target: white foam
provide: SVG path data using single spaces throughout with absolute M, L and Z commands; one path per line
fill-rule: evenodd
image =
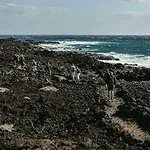
M 86 48 L 90 48 L 90 45 L 94 45 L 105 44 L 112 44 L 112 42 L 106 42 L 92 41 L 86 42 L 88 41 L 56 41 L 60 43 L 61 44 L 55 44 L 47 43 L 39 44 L 39 46 L 48 50 L 52 50 L 52 49 L 56 51 L 68 51 L 77 50 L 76 46 L 79 45 L 85 45 Z M 85 51 L 85 50 L 86 49 L 82 50 Z
M 74 47 L 75 46 L 67 45 L 66 44 L 62 42 L 59 44 L 44 44 L 46 43 L 42 44 L 39 44 L 39 46 L 48 50 L 62 51 L 69 51 L 70 50 L 71 51 Z
M 139 66 L 143 67 L 150 68 L 150 56 L 138 55 L 121 54 L 120 53 L 111 52 L 109 53 L 102 53 L 107 56 L 112 56 L 119 59 L 119 61 L 115 60 L 103 60 L 103 62 L 114 63 L 130 64 L 136 65 L 137 64 Z
M 86 45 L 84 49 L 83 47 L 81 52 L 88 52 L 95 53 L 96 49 L 90 49 L 90 45 L 103 44 L 114 44 L 114 42 L 99 42 L 92 41 L 88 42 L 84 41 L 57 41 L 61 44 L 46 44 L 48 43 L 39 44 L 39 46 L 48 50 L 61 51 L 77 51 L 79 52 L 78 48 L 77 50 L 77 45 Z M 121 53 L 110 52 L 108 53 L 100 53 L 98 54 L 103 54 L 107 56 L 112 56 L 116 58 L 119 58 L 119 61 L 113 60 L 103 60 L 103 62 L 114 63 L 131 64 L 140 66 L 150 68 L 150 56 L 138 55 L 121 54 Z
M 64 45 L 92 45 L 105 44 L 110 44 L 113 42 L 107 42 L 93 41 L 66 41 L 62 43 L 66 44 Z M 59 41 L 61 44 L 62 42 L 63 41 Z

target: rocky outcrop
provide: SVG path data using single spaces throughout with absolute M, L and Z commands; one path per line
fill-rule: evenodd
M 1 125 L 14 125 L 14 130 L 10 132 L 2 129 L 0 129 L 0 149 L 42 149 L 47 144 L 40 144 L 46 142 L 50 146 L 45 148 L 76 149 L 144 149 L 149 148 L 149 140 L 142 141 L 135 139 L 128 133 L 123 131 L 116 125 L 112 121 L 106 112 L 106 107 L 111 107 L 107 99 L 103 99 L 103 92 L 102 87 L 104 84 L 103 77 L 105 68 L 113 70 L 117 77 L 117 90 L 116 97 L 122 98 L 124 102 L 124 105 L 118 107 L 119 111 L 115 114 L 124 119 L 129 119 L 138 123 L 144 130 L 148 131 L 149 119 L 149 90 L 150 86 L 149 77 L 149 69 L 143 68 L 127 67 L 120 64 L 109 64 L 101 62 L 94 55 L 65 52 L 48 51 L 38 47 L 31 42 L 23 41 L 18 41 L 14 39 L 6 39 L 4 40 L 0 40 L 1 47 L 0 48 L 0 86 L 11 89 L 9 92 L 0 93 L 0 119 Z M 66 82 L 71 80 L 70 73 L 70 67 L 73 63 L 81 69 L 81 79 L 80 83 L 72 82 Z M 25 65 L 22 70 L 18 70 L 14 61 L 14 54 L 20 53 L 24 54 L 25 58 Z M 34 58 L 38 64 L 38 69 L 37 73 L 32 73 L 32 61 Z M 51 77 L 47 66 L 48 61 L 51 66 Z
M 128 83 L 128 82 L 125 84 L 123 84 L 123 89 L 119 91 L 118 91 L 117 95 L 120 97 L 122 97 L 125 103 L 119 107 L 119 109 L 117 113 L 115 114 L 118 115 L 120 117 L 125 118 L 129 118 L 134 121 L 138 123 L 142 128 L 149 132 L 150 132 L 149 126 L 150 124 L 150 117 L 149 100 L 149 90 L 147 89 L 150 85 L 150 83 L 148 82 L 134 82 Z
M 117 78 L 119 79 L 123 79 L 127 81 L 149 81 L 150 79 L 150 75 L 149 77 L 150 73 L 150 69 L 148 68 L 141 68 L 133 67 L 129 69 L 128 67 L 123 70 L 125 71 L 120 71 L 122 72 L 118 73 Z

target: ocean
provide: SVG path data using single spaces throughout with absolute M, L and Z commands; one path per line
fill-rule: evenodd
M 42 43 L 38 46 L 45 48 L 49 50 L 62 51 L 74 51 L 82 53 L 87 52 L 87 53 L 104 54 L 108 56 L 114 56 L 115 58 L 119 58 L 119 61 L 106 61 L 104 62 L 113 63 L 132 64 L 136 64 L 139 66 L 150 68 L 150 36 L 136 36 L 130 35 L 130 36 L 102 35 L 0 35 L 0 38 L 14 38 L 20 40 L 32 40 L 39 41 Z M 48 42 L 50 41 L 54 42 L 58 42 L 61 44 L 46 44 L 43 42 Z

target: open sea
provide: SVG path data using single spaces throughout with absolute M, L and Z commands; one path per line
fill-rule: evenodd
M 53 41 L 61 43 L 59 44 L 54 44 L 56 45 L 48 44 L 43 44 L 45 43 L 38 45 L 49 50 L 62 51 L 70 51 L 85 52 L 99 54 L 104 54 L 108 56 L 113 56 L 120 59 L 119 61 L 108 61 L 106 62 L 115 63 L 119 63 L 126 64 L 124 63 L 131 64 L 136 64 L 139 66 L 147 67 L 150 68 L 150 36 L 131 36 L 133 35 L 127 36 L 118 36 L 114 35 L 109 36 L 105 35 L 0 35 L 0 39 L 3 38 L 14 38 L 20 40 L 33 40 L 42 42 L 42 41 L 46 42 Z

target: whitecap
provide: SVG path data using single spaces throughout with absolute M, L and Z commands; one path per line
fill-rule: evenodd
M 119 61 L 117 60 L 101 60 L 104 62 L 111 63 L 115 63 L 130 64 L 137 65 L 141 67 L 143 67 L 150 68 L 150 56 L 138 55 L 120 54 L 122 53 L 109 52 L 111 53 L 101 53 L 99 54 L 103 54 L 107 56 L 112 56 L 119 59 Z

